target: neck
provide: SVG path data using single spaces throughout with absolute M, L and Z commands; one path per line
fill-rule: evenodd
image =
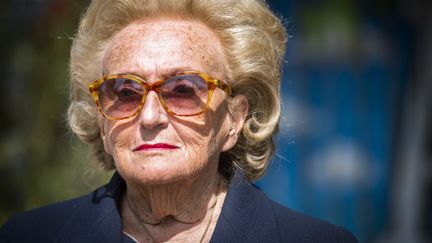
M 225 195 L 227 185 L 223 177 L 215 171 L 214 173 L 207 173 L 195 178 L 164 185 L 136 186 L 128 185 L 124 194 L 121 207 L 124 229 L 128 233 L 132 235 L 151 235 L 147 240 L 155 241 L 154 237 L 161 236 L 165 238 L 171 235 L 181 236 L 178 233 L 186 233 L 200 235 L 207 230 L 208 226 L 212 223 L 211 230 L 217 221 L 217 217 L 220 213 Z
M 218 175 L 211 178 L 206 178 L 206 181 L 187 181 L 164 185 L 154 185 L 137 188 L 130 186 L 127 187 L 125 195 L 123 199 L 123 206 L 129 209 L 145 223 L 152 224 L 159 224 L 165 217 L 171 217 L 181 222 L 188 223 L 193 223 L 199 221 L 203 217 L 210 207 L 214 204 L 220 183 L 224 180 Z

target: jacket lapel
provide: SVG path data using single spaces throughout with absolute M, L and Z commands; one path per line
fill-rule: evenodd
M 270 200 L 266 197 L 264 193 L 249 182 L 243 173 L 237 171 L 231 180 L 226 198 L 214 232 L 212 237 L 211 242 L 278 242 L 277 225 L 274 218 Z
M 118 206 L 120 201 L 122 192 L 124 187 L 124 183 L 121 177 L 116 172 L 108 185 L 99 189 L 85 197 L 85 201 L 78 205 L 72 217 L 68 220 L 56 239 L 56 242 L 121 242 L 122 238 L 122 228 L 121 219 Z

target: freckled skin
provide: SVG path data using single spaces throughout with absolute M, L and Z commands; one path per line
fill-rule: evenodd
M 104 66 L 105 70 L 115 70 L 122 73 L 133 70 L 139 71 L 143 74 L 147 74 L 151 68 L 168 67 L 180 65 L 193 64 L 198 68 L 208 68 L 211 76 L 223 75 L 225 71 L 225 62 L 223 53 L 219 41 L 214 33 L 203 33 L 204 30 L 211 31 L 205 26 L 200 23 L 200 28 L 190 28 L 178 21 L 174 21 L 160 26 L 155 23 L 150 23 L 145 25 L 141 25 L 137 22 L 130 25 L 117 34 L 111 43 L 110 47 L 104 59 Z M 165 58 L 160 58 L 168 52 L 172 52 Z M 135 36 L 136 31 L 143 34 L 139 36 Z M 147 80 L 155 77 L 142 77 Z M 176 61 L 180 63 L 172 65 Z M 147 36 L 145 33 L 151 33 Z M 170 48 L 169 50 L 164 48 Z M 154 66 L 148 66 L 149 64 Z M 143 56 L 140 58 L 136 57 Z
M 203 217 L 208 218 L 208 208 L 220 197 L 210 229 L 214 226 L 225 195 L 226 187 L 217 171 L 220 152 L 228 150 L 234 145 L 236 139 L 227 135 L 235 122 L 228 113 L 226 100 L 228 96 L 222 90 L 216 89 L 207 112 L 193 117 L 178 117 L 168 114 L 160 104 L 157 94 L 153 91 L 149 92 L 146 102 L 140 114 L 135 118 L 118 121 L 114 121 L 99 117 L 99 122 L 105 150 L 113 156 L 117 170 L 127 182 L 127 189 L 122 202 L 122 216 L 125 231 L 139 238 L 147 235 L 149 231 L 159 240 L 187 239 L 194 234 L 201 235 Z M 143 20 L 132 23 L 116 34 L 109 44 L 104 59 L 104 75 L 113 74 L 135 74 L 150 83 L 166 78 L 176 73 L 187 70 L 195 70 L 205 73 L 214 78 L 225 80 L 225 59 L 219 39 L 212 30 L 199 22 L 174 19 L 157 18 L 159 19 Z M 143 143 L 166 143 L 179 148 L 172 150 L 135 152 L 132 150 Z M 174 222 L 191 223 L 185 226 Z M 156 226 L 146 225 L 146 223 L 158 225 Z
M 226 95 L 221 89 L 216 89 L 208 112 L 197 116 L 189 117 L 176 117 L 169 114 L 162 107 L 155 92 L 150 92 L 141 114 L 132 120 L 114 121 L 104 119 L 103 125 L 105 148 L 114 157 L 117 170 L 127 179 L 133 179 L 134 183 L 155 184 L 164 184 L 187 178 L 198 173 L 206 163 L 216 163 L 223 146 L 227 131 L 226 124 L 229 120 L 226 104 Z M 115 36 L 108 50 L 104 60 L 104 70 L 109 74 L 132 73 L 138 75 L 150 83 L 166 78 L 178 72 L 192 69 L 203 72 L 215 78 L 221 79 L 225 76 L 224 69 L 224 58 L 216 36 L 205 26 L 196 22 L 177 21 L 149 22 L 137 22 L 128 26 Z M 133 152 L 132 149 L 144 143 L 156 143 L 163 142 L 180 147 L 179 151 L 156 153 L 151 155 Z

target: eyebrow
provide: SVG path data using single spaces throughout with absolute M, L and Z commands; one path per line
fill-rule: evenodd
M 170 69 L 165 69 L 162 71 L 156 70 L 157 76 L 159 79 L 163 79 L 168 78 L 187 71 L 192 71 L 201 72 L 201 70 L 199 70 L 192 68 L 189 66 L 177 66 L 179 67 L 174 67 Z M 129 74 L 140 77 L 145 80 L 146 80 L 141 74 L 134 72 L 116 73 L 108 74 L 107 70 L 104 68 L 102 72 L 102 76 L 112 75 L 116 75 L 123 74 L 121 75 L 128 74 Z

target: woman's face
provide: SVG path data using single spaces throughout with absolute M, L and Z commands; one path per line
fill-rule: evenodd
M 144 106 L 140 113 L 134 118 L 116 121 L 106 119 L 100 116 L 99 121 L 102 136 L 106 152 L 113 156 L 117 170 L 128 183 L 161 184 L 169 183 L 207 173 L 216 173 L 220 152 L 230 149 L 234 144 L 232 134 L 233 120 L 227 111 L 227 94 L 218 87 L 215 91 L 207 112 L 196 116 L 188 117 L 173 116 L 164 110 L 155 91 L 149 92 Z M 215 79 L 225 80 L 225 60 L 219 39 L 207 26 L 195 21 L 161 19 L 143 20 L 131 24 L 114 36 L 107 49 L 103 62 L 104 75 L 113 74 L 135 74 L 150 83 L 166 78 L 186 70 L 195 70 L 207 74 Z

